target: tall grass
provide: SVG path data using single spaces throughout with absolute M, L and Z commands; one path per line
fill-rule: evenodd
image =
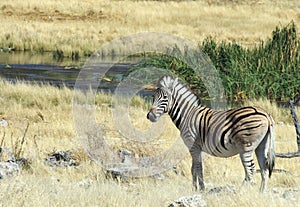
M 1 189 L 0 196 L 1 204 L 5 206 L 130 206 L 166 206 L 180 197 L 196 194 L 192 190 L 192 183 L 190 171 L 191 163 L 190 156 L 183 157 L 176 166 L 177 174 L 171 170 L 164 173 L 164 179 L 158 179 L 151 177 L 136 179 L 129 179 L 123 182 L 119 182 L 105 177 L 105 170 L 87 157 L 86 152 L 82 151 L 82 146 L 76 138 L 72 113 L 72 105 L 73 91 L 67 88 L 57 88 L 47 85 L 30 85 L 19 82 L 14 84 L 0 80 L 0 118 L 4 117 L 9 123 L 9 127 L 0 127 L 0 138 L 5 133 L 4 141 L 0 140 L 2 146 L 9 147 L 19 139 L 19 144 L 23 142 L 21 155 L 31 161 L 30 170 L 23 170 L 18 176 L 1 180 Z M 267 205 L 294 206 L 299 203 L 299 192 L 291 199 L 282 197 L 286 190 L 297 188 L 300 184 L 299 173 L 299 162 L 294 160 L 277 159 L 276 168 L 287 170 L 294 175 L 274 173 L 268 184 L 270 191 L 262 196 L 258 193 L 260 177 L 259 173 L 255 174 L 256 184 L 244 192 L 239 192 L 244 173 L 238 156 L 225 159 L 204 156 L 204 175 L 208 190 L 202 193 L 209 206 L 218 206 L 223 205 L 232 206 Z M 139 142 L 124 138 L 117 130 L 112 120 L 112 112 L 116 107 L 111 104 L 112 94 L 95 94 L 95 108 L 97 121 L 100 125 L 105 127 L 105 139 L 109 145 L 116 150 L 124 148 L 132 151 L 135 157 L 154 156 L 171 148 L 178 136 L 178 131 L 169 120 L 160 138 L 147 142 Z M 256 101 L 250 101 L 244 104 L 257 105 L 265 109 L 274 116 L 276 122 L 283 121 L 283 125 L 276 125 L 276 152 L 296 151 L 296 144 L 294 128 L 290 119 L 289 110 L 278 106 L 265 99 Z M 46 155 L 55 150 L 71 150 L 80 160 L 80 165 L 75 168 L 51 168 L 43 163 Z M 129 111 L 131 120 L 136 127 L 143 129 L 151 123 L 146 119 L 147 105 L 138 97 L 132 100 Z M 228 193 L 212 194 L 206 193 L 212 188 L 231 184 L 238 190 L 236 194 Z M 26 131 L 26 138 L 23 143 L 24 131 Z M 26 129 L 29 122 L 30 126 Z
M 45 51 L 63 51 L 63 55 L 71 57 L 77 52 L 81 56 L 88 55 L 98 50 L 102 44 L 116 38 L 134 33 L 149 31 L 165 32 L 181 36 L 190 40 L 203 41 L 205 37 L 212 36 L 219 40 L 234 40 L 246 46 L 250 46 L 269 36 L 269 32 L 279 23 L 286 24 L 292 20 L 299 21 L 298 0 L 283 1 L 255 0 L 245 2 L 227 0 L 223 1 L 217 0 L 185 1 L 136 1 L 126 0 L 116 1 L 104 0 L 100 1 L 96 0 L 83 1 L 79 0 L 60 1 L 54 0 L 41 1 L 37 0 L 26 1 L 20 0 L 2 0 L 0 6 L 0 19 L 1 23 L 0 38 L 0 49 L 6 50 L 11 47 L 16 50 Z
M 205 40 L 202 46 L 204 52 L 209 56 L 221 75 L 228 99 L 231 101 L 238 101 L 247 97 L 251 99 L 261 97 L 267 97 L 272 100 L 285 102 L 300 94 L 300 40 L 297 36 L 297 31 L 294 22 L 291 22 L 290 24 L 282 28 L 278 27 L 272 32 L 272 37 L 262 42 L 257 46 L 251 49 L 245 48 L 235 43 L 228 43 L 222 42 L 218 44 L 212 39 Z

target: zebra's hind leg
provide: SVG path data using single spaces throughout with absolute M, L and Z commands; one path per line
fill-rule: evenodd
M 244 167 L 245 173 L 245 178 L 243 182 L 243 186 L 247 185 L 248 183 L 253 181 L 253 177 L 255 169 L 255 165 L 254 163 L 253 156 L 254 152 L 251 150 L 252 151 L 247 151 L 240 153 L 240 156 L 242 163 Z
M 267 186 L 269 171 L 268 161 L 267 156 L 267 150 L 269 145 L 268 141 L 268 137 L 266 136 L 258 146 L 255 151 L 260 168 L 262 182 L 261 180 L 260 192 L 262 193 L 265 192 L 266 186 Z

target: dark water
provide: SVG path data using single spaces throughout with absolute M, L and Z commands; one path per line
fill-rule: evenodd
M 58 85 L 56 86 L 65 85 L 71 87 L 73 86 L 75 82 L 78 75 L 79 71 L 78 69 L 66 69 L 62 66 L 43 64 L 0 64 L 0 75 L 1 79 L 7 80 L 13 82 L 18 80 L 25 81 L 33 83 L 48 83 L 52 85 Z
M 62 61 L 58 61 L 53 58 L 52 53 L 34 54 L 30 52 L 14 52 L 12 53 L 0 53 L 0 78 L 6 80 L 14 82 L 18 80 L 31 82 L 34 83 L 48 83 L 56 85 L 60 85 L 64 84 L 68 86 L 72 86 L 78 75 L 79 69 L 74 68 L 76 66 L 83 64 L 83 60 L 73 61 L 69 59 L 65 59 Z M 74 67 L 67 67 L 65 66 L 72 66 L 73 64 Z
M 14 82 L 19 80 L 34 83 L 47 83 L 53 85 L 65 85 L 69 87 L 73 87 L 75 83 L 79 73 L 87 59 L 73 60 L 69 58 L 65 58 L 58 61 L 53 58 L 52 53 L 34 54 L 27 52 L 15 52 L 13 53 L 0 53 L 0 78 L 6 80 Z M 124 74 L 128 69 L 128 65 L 120 63 L 115 65 L 109 70 L 110 76 L 116 76 Z
M 40 84 L 45 83 L 60 87 L 61 86 L 66 86 L 72 88 L 74 87 L 79 74 L 84 64 L 89 59 L 80 59 L 75 61 L 68 58 L 58 61 L 53 58 L 52 53 L 34 54 L 30 52 L 24 52 L 2 53 L 0 51 L 0 79 L 1 79 L 13 82 L 20 81 L 25 81 L 32 84 Z M 98 90 L 107 91 L 113 91 L 131 66 L 127 61 L 123 63 L 119 63 L 112 65 L 107 74 L 106 79 L 99 82 L 99 86 Z M 153 91 L 147 90 L 142 90 L 139 95 L 146 96 L 151 95 Z M 110 65 L 108 64 L 114 60 L 108 59 L 105 65 Z

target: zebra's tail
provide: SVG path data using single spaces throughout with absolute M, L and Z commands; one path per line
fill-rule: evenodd
M 275 140 L 274 121 L 272 117 L 270 115 L 269 128 L 269 145 L 267 161 L 268 161 L 269 174 L 269 178 L 271 177 L 273 169 L 274 169 L 275 163 Z

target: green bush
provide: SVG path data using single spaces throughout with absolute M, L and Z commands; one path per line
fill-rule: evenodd
M 300 58 L 300 46 L 295 25 L 292 21 L 289 25 L 281 28 L 277 27 L 272 33 L 272 37 L 262 42 L 253 48 L 249 49 L 235 43 L 222 42 L 218 43 L 213 38 L 207 38 L 199 47 L 211 60 L 213 64 L 216 68 L 222 80 L 228 102 L 240 102 L 249 99 L 264 97 L 279 102 L 286 102 L 291 99 L 300 94 L 300 68 L 299 64 Z M 203 99 L 209 99 L 207 90 L 200 79 L 208 77 L 198 77 L 190 67 L 178 58 L 173 57 L 175 52 L 178 56 L 179 49 L 175 48 L 169 55 L 153 54 L 149 55 L 135 67 L 135 69 L 152 66 L 159 68 L 164 68 L 169 70 L 183 78 L 188 82 L 193 90 Z M 185 51 L 182 57 L 189 55 Z

